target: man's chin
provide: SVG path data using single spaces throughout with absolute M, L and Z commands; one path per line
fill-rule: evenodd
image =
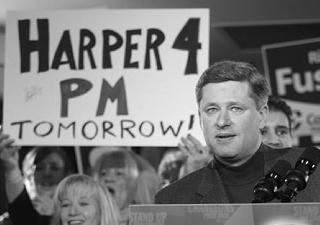
M 220 162 L 227 165 L 234 164 L 238 162 L 239 161 L 238 156 L 237 154 L 229 153 L 228 154 L 224 153 L 225 154 L 220 154 L 219 156 L 215 156 L 216 159 Z

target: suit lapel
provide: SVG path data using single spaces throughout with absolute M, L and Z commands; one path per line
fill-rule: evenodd
M 211 203 L 228 203 L 229 201 L 226 193 L 221 179 L 215 167 L 213 162 L 209 162 L 211 163 L 206 167 L 205 173 L 203 175 L 197 190 L 196 193 L 200 198 L 200 203 L 206 204 Z
M 203 175 L 197 190 L 196 189 L 196 193 L 200 198 L 200 203 L 228 203 L 230 202 L 224 188 L 223 183 L 219 174 L 215 166 L 214 161 L 211 161 L 207 167 Z M 279 151 L 273 151 L 266 146 L 267 145 L 262 144 L 259 150 L 263 151 L 264 159 L 264 174 L 267 174 L 274 165 L 277 162 L 274 160 L 280 156 Z

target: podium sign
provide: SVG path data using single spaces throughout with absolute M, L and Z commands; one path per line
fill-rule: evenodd
M 136 205 L 130 206 L 130 225 L 245 225 L 311 225 L 320 224 L 320 205 L 315 203 L 279 203 L 277 204 L 213 204 L 191 205 Z

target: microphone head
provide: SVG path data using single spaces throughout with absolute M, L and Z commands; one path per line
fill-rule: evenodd
M 270 171 L 270 172 L 274 171 L 278 173 L 279 176 L 284 177 L 289 169 L 291 169 L 291 165 L 288 161 L 284 160 L 278 160 L 275 164 Z
M 284 178 L 289 170 L 291 169 L 291 166 L 289 162 L 284 160 L 278 160 L 269 172 L 267 176 L 272 178 L 276 180 L 276 187 L 278 188 L 283 184 Z
M 297 169 L 300 169 L 304 171 L 309 175 L 314 171 L 316 167 L 320 162 L 320 150 L 315 147 L 307 147 L 305 151 L 302 153 L 295 166 L 296 166 Z
M 291 167 L 290 163 L 284 160 L 280 160 L 275 163 L 275 164 L 265 177 L 256 184 L 254 188 L 254 200 L 251 202 L 256 203 L 266 202 L 270 201 L 276 197 L 276 192 L 279 187 L 284 183 L 284 178 L 287 172 L 287 171 L 291 169 Z
M 298 194 L 298 192 L 302 190 L 306 187 L 309 175 L 313 173 L 317 165 L 319 164 L 320 160 L 320 150 L 315 147 L 308 147 L 301 155 L 296 163 L 295 168 L 289 171 L 287 174 L 285 179 L 286 187 L 284 191 L 280 191 L 279 196 L 281 200 L 281 202 L 290 202 L 293 197 Z

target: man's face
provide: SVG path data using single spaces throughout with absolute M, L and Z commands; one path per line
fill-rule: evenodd
M 268 115 L 266 124 L 262 130 L 261 131 L 263 142 L 265 144 L 273 148 L 283 148 L 292 147 L 292 138 L 290 132 L 288 119 L 283 111 L 276 111 L 270 110 L 269 115 Z
M 220 162 L 234 166 L 240 165 L 247 161 L 257 150 L 261 142 L 260 130 L 264 125 L 265 120 L 267 113 L 267 107 L 263 106 L 260 110 L 257 110 L 255 102 L 249 95 L 249 86 L 247 82 L 227 81 L 228 82 L 214 83 L 210 83 L 204 86 L 202 90 L 202 98 L 199 104 L 199 111 L 200 121 L 206 142 L 213 152 L 215 156 Z
M 44 188 L 47 187 L 49 188 L 58 184 L 66 175 L 64 162 L 62 158 L 56 153 L 51 153 L 37 164 L 35 170 L 35 180 L 36 184 L 42 185 Z
M 57 185 L 64 177 L 68 175 L 65 169 L 65 164 L 63 160 L 59 154 L 53 152 L 44 158 L 35 165 L 30 171 L 26 171 L 26 175 L 25 184 L 31 199 L 33 199 L 38 196 L 45 196 L 53 198 L 54 193 Z

